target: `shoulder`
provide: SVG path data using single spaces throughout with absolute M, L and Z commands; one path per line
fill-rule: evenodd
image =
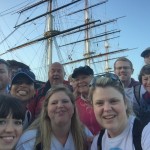
M 148 150 L 150 147 L 150 141 L 149 143 L 150 139 L 149 141 L 150 137 L 150 121 L 144 128 L 142 132 L 142 136 L 141 143 L 142 147 L 144 150 Z
M 37 130 L 29 130 L 25 132 L 24 132 L 20 138 L 17 144 L 16 149 L 18 150 L 22 148 L 20 147 L 26 147 L 27 145 L 31 147 L 34 147 L 34 145 L 36 137 Z
M 99 134 L 95 136 L 92 143 L 91 148 L 91 150 L 97 150 L 97 143 L 99 135 Z

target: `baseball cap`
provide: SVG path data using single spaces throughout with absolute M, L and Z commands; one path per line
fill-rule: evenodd
M 150 54 L 150 47 L 146 48 L 141 54 L 141 57 L 145 57 L 149 52 Z
M 94 75 L 94 73 L 92 69 L 88 66 L 87 65 L 85 66 L 81 66 L 77 68 L 74 69 L 72 76 L 72 78 L 75 78 L 79 75 Z
M 18 77 L 24 77 L 25 76 L 31 80 L 31 81 L 35 82 L 35 75 L 32 71 L 25 69 L 21 69 L 19 70 L 13 75 L 11 83 L 12 85 Z

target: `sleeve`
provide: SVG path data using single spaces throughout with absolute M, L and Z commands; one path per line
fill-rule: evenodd
M 91 148 L 91 150 L 98 150 L 97 147 L 97 142 L 99 134 L 95 136 L 92 143 Z
M 142 134 L 141 145 L 143 150 L 150 150 L 150 123 L 148 123 L 144 128 L 142 132 Z
M 34 145 L 36 137 L 36 131 L 35 130 L 31 131 L 33 130 L 29 131 L 28 131 L 23 134 L 20 138 L 16 146 L 16 150 L 33 150 L 34 149 Z

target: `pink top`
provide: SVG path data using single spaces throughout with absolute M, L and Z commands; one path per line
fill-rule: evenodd
M 100 126 L 96 120 L 93 108 L 92 106 L 88 101 L 84 100 L 80 97 L 79 96 L 76 100 L 76 107 L 80 120 L 84 125 L 88 127 L 88 128 L 93 134 L 94 135 L 98 134 L 101 128 L 100 127 Z

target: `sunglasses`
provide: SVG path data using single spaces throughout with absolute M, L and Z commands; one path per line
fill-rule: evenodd
M 123 87 L 124 87 L 123 84 L 117 75 L 112 73 L 104 73 L 106 74 L 102 74 L 97 76 L 93 78 L 89 86 L 91 87 L 92 86 L 96 86 L 96 83 L 98 79 L 103 78 L 108 78 L 112 80 L 114 82 L 118 83 Z

